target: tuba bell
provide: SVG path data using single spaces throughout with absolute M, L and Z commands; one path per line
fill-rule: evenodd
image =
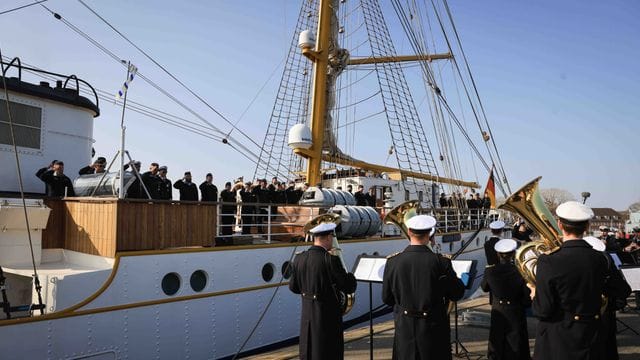
M 406 221 L 413 217 L 417 215 L 421 207 L 419 200 L 410 200 L 399 205 L 395 207 L 389 212 L 385 215 L 384 219 L 384 223 L 388 224 L 392 224 L 398 227 L 406 238 L 409 238 L 408 229 L 406 225 Z
M 539 255 L 550 252 L 561 246 L 561 241 L 560 230 L 554 217 L 545 204 L 538 188 L 541 177 L 537 177 L 512 194 L 499 209 L 504 209 L 516 213 L 525 219 L 534 230 L 539 234 L 541 239 L 527 243 L 519 247 L 515 255 L 515 262 L 519 271 L 527 283 L 535 287 L 535 278 L 537 262 Z
M 339 214 L 331 213 L 325 213 L 315 217 L 306 223 L 303 228 L 303 231 L 307 237 L 307 240 L 310 240 L 309 231 L 314 227 L 322 223 L 332 223 L 339 225 L 341 218 Z M 343 315 L 346 315 L 353 308 L 355 301 L 355 293 L 346 293 L 336 289 L 336 294 L 338 297 L 338 301 Z M 347 268 L 343 258 L 342 251 L 337 240 L 337 238 L 334 233 L 332 247 L 328 252 L 332 255 L 337 256 L 340 260 L 340 262 L 344 270 L 348 272 L 348 268 Z

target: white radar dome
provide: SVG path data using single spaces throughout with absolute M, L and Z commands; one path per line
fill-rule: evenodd
M 299 148 L 303 149 L 307 149 L 311 148 L 312 144 L 312 139 L 311 130 L 306 125 L 302 124 L 296 124 L 289 130 L 288 145 L 293 149 L 297 149 Z
M 311 31 L 309 30 L 305 30 L 300 33 L 299 38 L 299 42 L 298 44 L 301 49 L 311 49 L 315 47 L 315 38 Z

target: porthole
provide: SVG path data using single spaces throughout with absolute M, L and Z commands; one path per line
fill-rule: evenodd
M 162 280 L 161 285 L 162 289 L 165 294 L 170 296 L 176 294 L 180 288 L 181 284 L 180 276 L 177 273 L 173 272 L 165 275 Z
M 193 291 L 198 292 L 202 291 L 206 286 L 208 277 L 207 276 L 206 272 L 202 270 L 197 270 L 192 273 L 192 274 L 190 278 L 190 284 Z
M 289 279 L 291 276 L 291 264 L 289 261 L 285 261 L 287 262 L 284 262 L 281 269 L 281 273 L 284 279 Z
M 373 256 L 379 256 L 379 252 L 378 251 L 374 251 L 376 252 L 373 252 Z
M 275 272 L 275 266 L 271 263 L 266 263 L 262 268 L 262 277 L 265 282 L 268 282 L 272 280 Z

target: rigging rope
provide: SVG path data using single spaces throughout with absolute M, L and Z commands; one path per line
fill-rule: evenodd
M 0 12 L 0 15 L 2 15 L 13 12 L 19 10 L 35 5 L 48 1 L 49 0 L 40 0 L 24 5 L 20 6 L 10 9 Z

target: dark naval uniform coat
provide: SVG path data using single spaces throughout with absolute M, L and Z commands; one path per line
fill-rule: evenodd
M 500 263 L 486 268 L 481 285 L 482 289 L 491 293 L 491 323 L 487 357 L 491 360 L 526 360 L 530 359 L 527 325 L 525 312 L 526 308 L 531 306 L 530 291 L 515 265 Z
M 395 331 L 393 349 L 393 359 L 411 360 L 416 359 L 451 359 L 450 328 L 447 310 L 447 300 L 458 300 L 464 295 L 464 286 L 453 270 L 450 260 L 432 252 L 427 246 L 419 245 L 409 245 L 403 252 L 389 258 L 384 271 L 383 280 L 382 298 L 384 303 L 393 306 L 395 325 Z
M 334 287 L 347 293 L 353 293 L 356 288 L 356 281 L 354 275 L 346 272 L 343 268 L 339 258 L 328 253 L 324 248 L 317 246 L 311 246 L 308 250 L 296 256 L 292 266 L 292 275 L 289 286 L 291 292 L 302 295 L 302 308 L 300 330 L 300 359 L 324 360 L 329 359 L 343 359 L 344 350 L 343 345 L 342 313 Z
M 496 236 L 492 236 L 485 242 L 484 247 L 484 249 L 487 262 L 488 266 L 497 264 L 498 262 L 498 257 L 496 252 L 494 248 L 495 244 L 500 240 L 500 238 Z
M 605 282 L 608 272 L 608 263 L 603 254 L 593 249 L 586 241 L 579 239 L 564 242 L 560 248 L 551 254 L 538 257 L 536 280 L 536 295 L 533 301 L 533 311 L 540 320 L 537 329 L 534 358 L 542 360 L 565 359 L 604 359 L 602 339 L 599 334 L 601 327 L 600 310 L 602 302 L 601 294 L 607 294 L 613 297 L 622 297 L 626 289 L 624 280 L 612 278 Z

